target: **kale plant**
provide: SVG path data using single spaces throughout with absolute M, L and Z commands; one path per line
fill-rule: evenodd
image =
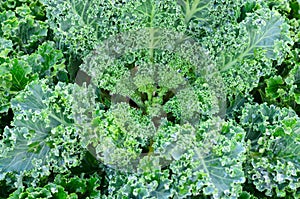
M 299 88 L 300 52 L 300 0 L 175 0 L 5 0 L 0 2 L 0 159 L 0 198 L 156 198 L 160 199 L 175 198 L 300 198 L 300 92 Z

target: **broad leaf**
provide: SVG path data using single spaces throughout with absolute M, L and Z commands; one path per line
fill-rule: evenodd
M 54 91 L 48 87 L 41 81 L 41 85 L 36 82 L 32 82 L 24 92 L 22 92 L 13 99 L 11 104 L 15 115 L 13 122 L 14 127 L 9 129 L 8 127 L 5 129 L 4 138 L 1 142 L 1 148 L 3 152 L 0 157 L 0 170 L 3 172 L 7 172 L 14 171 L 18 172 L 31 170 L 36 166 L 46 164 L 45 160 L 46 156 L 50 162 L 52 157 L 49 153 L 56 153 L 49 150 L 61 142 L 60 137 L 56 137 L 57 132 L 60 131 L 61 135 L 65 133 L 70 135 L 71 137 L 73 130 L 66 127 L 72 125 L 72 120 L 68 118 L 70 113 L 67 107 L 68 98 L 63 99 L 63 89 L 66 89 L 59 84 Z M 59 129 L 61 125 L 65 126 L 65 129 Z M 72 143 L 72 138 L 65 143 L 66 145 L 70 140 Z M 53 157 L 52 161 L 57 159 Z M 51 149 L 55 151 L 59 149 Z M 34 164 L 38 161 L 37 165 Z
M 14 171 L 24 171 L 32 169 L 34 167 L 32 163 L 33 160 L 36 159 L 42 160 L 44 162 L 45 157 L 49 151 L 49 148 L 43 140 L 47 137 L 47 134 L 43 132 L 35 135 L 30 135 L 30 130 L 26 128 L 17 128 L 13 129 L 5 128 L 4 136 L 8 136 L 15 137 L 14 144 L 15 146 L 13 150 L 8 151 L 1 154 L 0 159 L 1 163 L 0 164 L 0 168 L 1 172 Z M 30 139 L 26 136 L 35 136 Z M 1 149 L 5 151 L 5 147 Z

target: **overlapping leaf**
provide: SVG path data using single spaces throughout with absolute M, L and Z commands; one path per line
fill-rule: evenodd
M 265 191 L 265 195 L 272 196 L 276 193 L 277 197 L 285 197 L 290 190 L 295 191 L 299 188 L 299 183 L 298 185 L 300 166 L 299 158 L 300 152 L 300 120 L 293 110 L 287 109 L 286 108 L 280 109 L 272 105 L 268 106 L 265 104 L 259 105 L 247 105 L 240 122 L 247 128 L 247 137 L 251 142 L 251 150 L 249 153 L 247 172 L 249 176 L 249 180 L 253 181 L 257 189 L 261 191 Z
M 68 104 L 71 96 L 63 94 L 69 92 L 69 89 L 61 84 L 57 86 L 55 90 L 51 89 L 42 82 L 34 82 L 29 85 L 27 89 L 15 97 L 12 101 L 12 105 L 15 116 L 13 122 L 13 128 L 6 127 L 4 134 L 4 138 L 1 142 L 1 151 L 2 149 L 0 168 L 2 172 L 14 172 L 29 171 L 33 169 L 37 169 L 42 166 L 50 162 L 57 161 L 57 164 L 66 164 L 60 161 L 60 153 L 65 153 L 58 148 L 58 144 L 66 147 L 65 151 L 74 150 L 75 144 L 77 139 L 75 135 L 76 131 L 72 128 L 68 127 L 74 122 L 69 118 L 70 112 L 70 105 Z M 71 158 L 73 154 L 65 154 L 66 162 L 70 161 L 70 165 L 77 162 Z M 60 135 L 64 134 L 64 138 L 69 140 L 63 140 Z M 73 147 L 68 146 L 68 144 L 73 145 Z M 60 128 L 63 124 L 64 128 Z

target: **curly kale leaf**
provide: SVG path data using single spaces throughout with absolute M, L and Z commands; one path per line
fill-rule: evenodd
M 216 56 L 219 68 L 221 70 L 227 86 L 229 95 L 236 95 L 239 93 L 246 93 L 250 91 L 258 85 L 260 78 L 274 73 L 273 64 L 277 62 L 280 64 L 287 53 L 289 48 L 288 45 L 293 43 L 289 35 L 289 27 L 281 15 L 265 8 L 264 9 L 260 9 L 254 13 L 248 14 L 244 20 L 240 23 L 238 25 L 230 24 L 220 32 L 226 31 L 228 28 L 234 31 L 226 33 L 226 37 L 217 34 L 213 37 L 219 40 L 219 43 L 226 38 L 226 42 L 230 41 L 227 45 L 225 42 L 222 48 L 216 49 L 220 52 Z
M 39 78 L 42 79 L 42 78 L 55 80 L 61 78 L 58 76 L 64 72 L 65 72 L 64 57 L 62 51 L 58 50 L 55 45 L 54 42 L 46 42 L 42 44 L 41 44 L 35 52 L 26 57 L 26 60 L 30 65 L 32 69 L 32 72 L 38 74 Z
M 181 8 L 177 1 L 165 0 L 161 1 L 151 0 L 140 1 L 136 0 L 126 1 L 112 1 L 94 0 L 90 1 L 78 0 L 69 0 L 65 1 L 61 0 L 43 0 L 44 4 L 47 5 L 47 15 L 51 23 L 50 27 L 52 28 L 55 34 L 56 38 L 62 46 L 69 46 L 71 50 L 79 56 L 83 57 L 93 50 L 99 42 L 104 40 L 111 36 L 124 32 L 138 30 L 146 28 L 162 28 L 176 30 L 183 30 L 185 25 Z
M 214 128 L 214 122 L 210 121 L 203 125 L 200 131 L 193 136 L 190 135 L 195 131 L 192 126 L 188 125 L 178 126 L 169 126 L 167 125 L 158 132 L 152 146 L 154 154 L 162 151 L 161 157 L 168 160 L 164 167 L 161 167 L 161 163 L 158 159 L 153 161 L 144 160 L 140 165 L 138 173 L 121 173 L 115 170 L 109 170 L 109 196 L 128 197 L 152 197 L 169 198 L 173 197 L 177 198 L 198 197 L 210 196 L 213 198 L 237 198 L 241 190 L 241 185 L 245 180 L 244 174 L 242 168 L 242 164 L 245 157 L 245 147 L 242 140 L 245 132 L 240 128 L 234 127 L 231 123 L 223 124 L 221 129 L 212 132 L 210 128 Z
M 50 25 L 61 47 L 70 46 L 73 51 L 78 55 L 82 53 L 84 55 L 95 47 L 98 39 L 107 37 L 109 35 L 114 34 L 113 23 L 117 22 L 116 18 L 119 14 L 117 7 L 123 5 L 114 5 L 113 1 L 94 0 L 90 1 L 78 0 L 45 0 L 41 1 L 46 5 L 47 12 L 47 16 L 49 19 Z
M 287 68 L 282 70 L 281 68 L 279 71 L 280 75 L 273 76 L 265 80 L 266 85 L 265 90 L 265 95 L 262 95 L 262 99 L 267 102 L 283 107 L 292 107 L 299 114 L 300 94 L 299 86 L 300 80 L 300 60 L 297 54 L 298 50 L 294 50 L 291 54 L 291 57 L 287 58 L 284 62 L 283 67 L 287 66 Z
M 52 77 L 58 74 L 58 71 L 62 71 L 64 67 L 63 64 L 62 53 L 55 49 L 54 43 L 48 42 L 43 43 L 48 37 L 48 26 L 45 21 L 44 7 L 38 1 L 1 1 L 0 6 L 0 42 L 1 46 L 0 53 L 0 80 L 1 84 L 0 89 L 0 112 L 6 114 L 10 106 L 10 100 L 20 91 L 24 89 L 27 84 L 39 77 L 43 79 L 46 75 L 44 73 Z M 49 62 L 49 58 L 52 60 Z M 48 61 L 42 61 L 43 59 Z
M 44 21 L 36 19 L 36 14 L 34 11 L 35 6 L 30 7 L 25 4 L 23 4 L 12 10 L 5 10 L 2 12 L 0 12 L 0 25 L 1 23 L 0 37 L 7 39 L 12 41 L 16 51 L 21 51 L 25 53 L 31 53 L 37 48 L 39 44 L 46 40 L 48 33 L 48 25 Z
M 4 175 L 9 172 L 24 173 L 32 177 L 37 176 L 49 175 L 50 170 L 57 171 L 65 171 L 70 167 L 75 166 L 79 164 L 81 151 L 77 151 L 80 146 L 79 139 L 76 128 L 72 126 L 73 122 L 71 115 L 71 106 L 72 102 L 70 86 L 60 83 L 53 89 L 49 88 L 43 81 L 37 82 L 32 83 L 23 91 L 12 100 L 12 108 L 15 116 L 11 128 L 6 127 L 4 133 L 4 137 L 1 141 L 1 158 L 0 169 Z
M 270 12 L 272 13 L 267 13 L 271 16 L 263 16 L 266 18 L 259 18 L 256 16 L 251 16 L 251 15 L 247 17 L 245 22 L 240 25 L 245 28 L 248 34 L 248 40 L 245 44 L 244 49 L 237 54 L 232 57 L 224 57 L 221 69 L 225 71 L 229 69 L 243 59 L 249 57 L 253 57 L 254 53 L 256 49 L 261 49 L 268 59 L 276 59 L 276 55 L 274 51 L 275 43 L 276 40 L 281 40 L 284 36 L 283 28 L 287 28 L 282 17 L 278 13 L 274 13 Z M 263 12 L 264 10 L 259 11 Z
M 43 78 L 48 79 L 50 84 L 60 77 L 56 77 L 65 70 L 64 61 L 62 52 L 56 49 L 53 42 L 46 42 L 39 46 L 36 52 L 29 55 L 27 55 L 12 57 L 7 56 L 8 52 L 13 51 L 8 47 L 11 47 L 10 42 L 6 40 L 2 40 L 7 47 L 1 52 L 4 56 L 3 57 L 3 63 L 0 59 L 0 79 L 1 83 L 0 90 L 0 106 L 2 107 L 0 112 L 6 112 L 10 105 L 10 99 L 21 91 L 31 82 L 39 78 Z
M 241 119 L 241 123 L 247 131 L 247 138 L 251 143 L 251 148 L 248 155 L 252 158 L 247 159 L 246 171 L 250 181 L 254 184 L 259 191 L 264 191 L 267 196 L 285 197 L 290 192 L 296 194 L 296 190 L 299 189 L 299 171 L 300 166 L 299 162 L 300 148 L 300 135 L 299 131 L 300 125 L 300 119 L 293 110 L 285 108 L 281 109 L 271 105 L 262 104 L 260 105 L 256 104 L 252 105 L 248 104 L 244 110 Z
M 2 83 L 0 87 L 1 99 L 1 112 L 6 112 L 10 106 L 9 103 L 10 98 L 16 94 L 20 91 L 24 89 L 27 84 L 36 79 L 38 79 L 36 75 L 32 73 L 32 69 L 31 68 L 27 62 L 23 60 L 19 60 L 15 58 L 8 61 L 10 62 L 1 64 L 1 69 L 0 73 L 1 77 L 1 83 Z
M 294 42 L 290 31 L 293 26 L 283 17 L 277 12 L 268 8 L 267 6 L 253 4 L 255 8 L 248 8 L 248 11 L 241 9 L 249 6 L 246 2 L 238 1 L 215 1 L 212 7 L 208 9 L 211 21 L 207 25 L 202 24 L 196 20 L 192 30 L 187 32 L 200 41 L 202 45 L 209 49 L 211 57 L 217 64 L 219 70 L 220 70 L 226 86 L 229 97 L 241 94 L 243 95 L 248 93 L 257 86 L 261 78 L 275 73 L 274 65 L 281 64 Z
M 86 177 L 82 175 L 81 177 L 67 175 L 57 174 L 53 182 L 49 183 L 42 187 L 37 187 L 19 188 L 10 195 L 7 199 L 12 199 L 19 198 L 17 199 L 36 198 L 52 198 L 56 199 L 73 198 L 88 198 L 86 197 L 95 198 L 100 198 L 100 191 L 96 189 L 100 186 L 101 175 L 94 174 L 90 176 Z
M 14 130 L 6 128 L 4 132 L 4 137 L 9 138 L 8 142 L 16 142 L 14 143 L 10 143 L 11 147 L 16 148 L 12 151 L 7 151 L 7 149 L 3 147 L 2 148 L 3 151 L 1 161 L 1 172 L 12 171 L 18 171 L 29 170 L 33 168 L 32 161 L 36 159 L 44 160 L 44 158 L 49 151 L 49 147 L 43 143 L 39 143 L 46 138 L 47 134 L 41 133 L 36 136 L 32 139 L 32 132 L 25 128 L 15 128 Z
M 212 3 L 212 2 L 208 0 L 204 1 L 196 0 L 188 1 L 190 0 L 185 1 L 183 0 L 179 0 L 178 2 L 182 7 L 182 9 L 184 13 L 185 18 L 185 22 L 186 24 L 188 23 L 193 19 L 199 21 L 205 21 L 209 20 L 208 13 L 207 11 L 210 7 Z

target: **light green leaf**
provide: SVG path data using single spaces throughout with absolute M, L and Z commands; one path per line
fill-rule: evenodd
M 257 105 L 259 104 L 252 105 L 248 104 L 245 108 L 242 115 L 241 120 L 242 125 L 247 129 L 247 137 L 251 142 L 251 150 L 249 154 L 249 159 L 247 159 L 246 169 L 249 180 L 254 184 L 259 191 L 264 191 L 267 196 L 273 196 L 276 194 L 277 197 L 285 197 L 290 190 L 294 191 L 300 187 L 299 183 L 300 161 L 299 163 L 300 149 L 300 120 L 296 113 L 293 110 L 285 108 L 281 109 L 274 106 L 273 105 L 269 106 L 265 104 Z
M 43 140 L 46 138 L 47 134 L 43 133 L 44 132 L 37 134 L 31 139 L 26 138 L 25 136 L 32 136 L 30 130 L 26 128 L 16 128 L 12 129 L 6 128 L 4 134 L 7 136 L 15 137 L 14 145 L 15 145 L 14 149 L 3 153 L 0 157 L 0 168 L 1 172 L 13 171 L 17 171 L 17 172 L 29 170 L 34 167 L 32 163 L 33 160 L 36 159 L 42 160 L 44 163 L 46 154 L 49 152 L 49 148 Z M 29 143 L 34 143 L 32 142 L 37 142 L 30 146 Z M 5 152 L 5 147 L 4 150 Z
M 60 47 L 69 46 L 75 52 L 79 52 L 76 54 L 86 53 L 94 48 L 96 43 L 98 39 L 103 38 L 103 36 L 107 36 L 106 33 L 108 32 L 112 33 L 113 30 L 109 31 L 107 28 L 111 22 L 107 19 L 115 14 L 112 1 L 106 2 L 102 0 L 93 0 L 89 1 L 81 0 L 41 0 L 47 7 L 47 15 L 50 21 L 51 21 L 50 26 L 53 30 L 56 37 L 59 41 Z M 59 26 L 61 28 L 56 28 Z
M 2 59 L 6 59 L 9 52 L 10 52 L 14 49 L 12 49 L 13 45 L 11 41 L 9 40 L 3 39 L 5 38 L 0 37 L 0 64 L 2 64 Z
M 31 75 L 31 71 L 32 71 L 31 67 L 29 66 L 27 62 L 23 61 L 24 60 L 13 59 L 11 63 L 10 70 L 10 72 L 12 77 L 11 86 L 11 92 L 15 92 L 23 90 L 28 83 L 37 78 L 35 75 Z
M 212 3 L 212 1 L 208 0 L 179 0 L 178 2 L 182 7 L 182 9 L 184 13 L 185 19 L 185 23 L 188 24 L 190 20 L 194 19 L 196 20 L 205 21 L 209 20 L 208 11 L 208 10 Z
M 216 127 L 216 121 L 202 122 L 199 132 L 197 132 L 196 137 L 202 137 L 202 140 L 187 140 L 191 137 L 183 134 L 180 138 L 181 133 L 178 135 L 172 135 L 176 141 L 175 145 L 167 136 L 160 142 L 167 142 L 162 144 L 169 148 L 173 145 L 174 149 L 168 150 L 172 153 L 175 149 L 177 151 L 181 150 L 181 152 L 177 158 L 173 158 L 170 168 L 173 174 L 172 178 L 174 182 L 174 189 L 176 190 L 178 198 L 184 198 L 203 190 L 203 194 L 211 196 L 215 198 L 237 197 L 239 192 L 241 191 L 241 184 L 245 182 L 245 178 L 242 166 L 245 156 L 246 148 L 245 150 L 244 135 L 245 133 L 242 128 L 234 126 L 231 122 L 220 124 L 223 128 Z M 185 143 L 181 143 L 183 138 Z M 170 152 L 166 151 L 166 155 Z
M 245 181 L 244 173 L 242 169 L 242 163 L 244 159 L 245 147 L 243 143 L 244 136 L 244 132 L 241 128 L 233 126 L 229 123 L 224 123 L 220 135 L 208 135 L 202 143 L 206 143 L 201 147 L 197 149 L 194 157 L 193 158 L 194 160 L 199 166 L 194 169 L 195 172 L 203 172 L 206 176 L 208 181 L 205 182 L 207 185 L 204 190 L 204 195 L 207 190 L 207 195 L 214 195 L 214 197 L 223 197 L 231 194 L 232 197 L 236 197 L 239 190 L 241 189 L 240 184 L 244 183 Z M 213 132 L 209 132 L 210 134 Z
M 264 52 L 267 58 L 271 59 L 275 59 L 274 49 L 276 40 L 282 39 L 282 26 L 285 25 L 283 18 L 276 12 L 272 12 L 267 18 L 258 18 L 254 16 L 249 16 L 244 23 L 241 24 L 242 28 L 245 28 L 248 35 L 248 39 L 246 45 L 242 44 L 243 48 L 238 50 L 240 51 L 237 54 L 230 57 L 226 57 L 227 55 L 224 56 L 221 68 L 222 71 L 225 71 L 236 65 L 240 61 L 247 57 L 253 57 L 255 53 L 255 50 L 260 49 Z M 261 10 L 260 12 L 269 12 L 267 11 Z
M 66 150 L 74 150 L 68 144 L 72 144 L 75 148 L 74 141 L 70 138 L 75 131 L 71 128 L 67 128 L 73 123 L 71 119 L 69 119 L 70 109 L 68 102 L 70 102 L 69 95 L 64 96 L 63 92 L 68 92 L 67 88 L 60 84 L 53 90 L 51 89 L 42 82 L 33 82 L 22 92 L 11 101 L 11 105 L 15 115 L 12 124 L 14 127 L 9 129 L 8 126 L 5 130 L 4 139 L 0 141 L 2 153 L 0 157 L 0 171 L 5 172 L 17 171 L 15 172 L 27 171 L 39 166 L 46 164 L 46 161 L 56 161 L 55 154 L 60 153 L 53 147 L 62 143 L 61 137 L 56 133 L 60 133 L 65 136 L 64 144 L 68 149 Z M 65 161 L 77 162 L 70 159 Z M 60 128 L 61 124 L 65 127 L 64 129 Z M 67 154 L 63 156 L 69 156 Z

